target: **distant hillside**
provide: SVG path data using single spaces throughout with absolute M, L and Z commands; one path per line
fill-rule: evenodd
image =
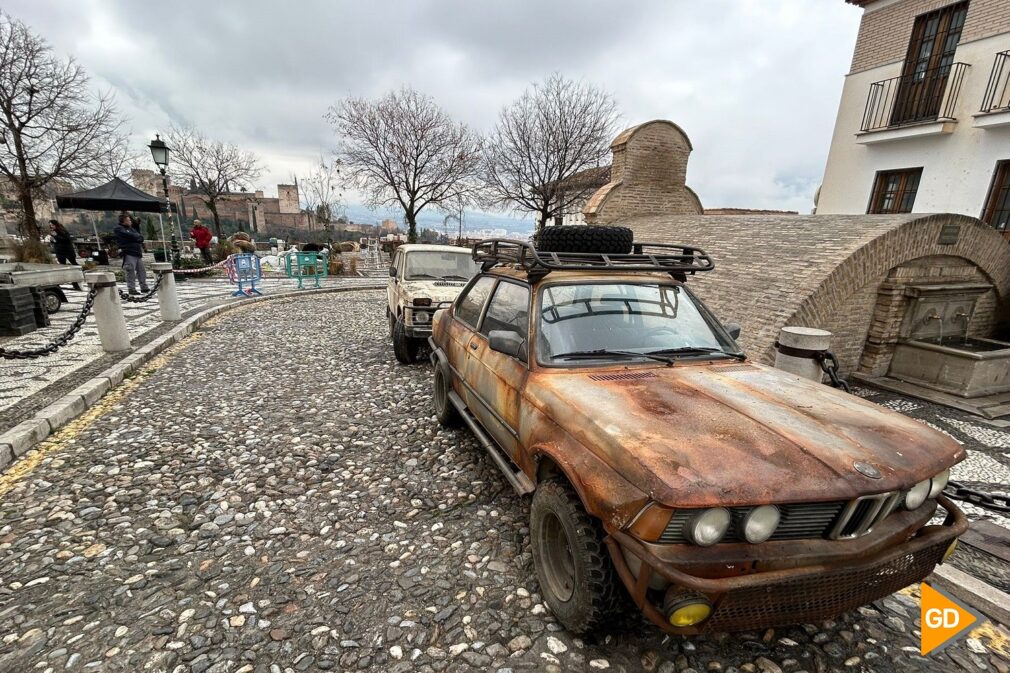
M 499 228 L 507 231 L 527 234 L 532 232 L 534 228 L 533 218 L 522 219 L 505 215 L 475 211 L 466 211 L 464 215 L 464 230 L 492 229 Z M 358 204 L 346 205 L 344 210 L 348 219 L 356 223 L 369 224 L 377 224 L 387 218 L 395 221 L 398 225 L 403 226 L 403 212 L 392 209 L 383 209 L 373 210 Z M 418 228 L 430 228 L 438 231 L 442 231 L 445 214 L 435 209 L 422 211 L 418 219 Z M 455 231 L 458 226 L 454 221 L 450 221 L 449 228 Z

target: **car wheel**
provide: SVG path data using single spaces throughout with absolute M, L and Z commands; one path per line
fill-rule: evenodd
M 449 427 L 455 427 L 459 425 L 461 419 L 458 411 L 449 399 L 450 383 L 446 378 L 441 367 L 436 364 L 433 379 L 433 401 L 437 419 L 442 426 Z
M 58 311 L 62 305 L 62 300 L 58 293 L 48 289 L 44 294 L 44 298 L 45 308 L 48 314 L 52 314 Z
M 623 591 L 603 542 L 599 523 L 588 515 L 578 497 L 567 483 L 551 479 L 539 485 L 532 498 L 530 531 L 533 560 L 542 596 L 558 620 L 573 634 L 586 634 L 597 630 L 613 618 L 620 607 Z
M 392 336 L 394 355 L 399 362 L 403 364 L 413 364 L 416 360 L 418 349 L 418 343 L 406 334 L 406 329 L 401 317 L 395 320 Z
M 560 252 L 602 254 L 626 254 L 631 252 L 634 235 L 632 230 L 626 227 L 581 225 L 546 226 L 536 235 L 536 249 L 547 252 Z
M 386 309 L 387 321 L 388 321 L 390 337 L 392 338 L 396 321 L 394 314 L 389 310 L 388 305 Z

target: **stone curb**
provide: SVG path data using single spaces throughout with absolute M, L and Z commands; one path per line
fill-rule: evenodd
M 945 564 L 937 567 L 931 577 L 937 587 L 946 591 L 958 599 L 963 601 L 999 624 L 1010 625 L 1010 595 L 967 573 Z
M 185 319 L 168 332 L 132 352 L 120 361 L 37 412 L 33 417 L 0 434 L 0 473 L 16 459 L 59 428 L 67 424 L 99 401 L 106 393 L 170 346 L 180 341 L 210 319 L 234 308 L 259 302 L 307 295 L 385 289 L 385 284 L 348 287 L 310 288 L 248 298 L 211 307 Z

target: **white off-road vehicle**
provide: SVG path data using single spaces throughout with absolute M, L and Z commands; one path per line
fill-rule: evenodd
M 403 244 L 395 250 L 389 272 L 386 310 L 395 356 L 400 363 L 409 364 L 415 362 L 418 351 L 432 333 L 432 319 L 435 311 L 449 305 L 480 267 L 473 259 L 472 249 L 452 246 L 421 244 Z

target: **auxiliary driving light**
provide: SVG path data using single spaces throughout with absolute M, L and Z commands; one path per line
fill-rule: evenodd
M 712 606 L 706 599 L 699 597 L 686 597 L 665 606 L 668 621 L 672 627 L 689 627 L 697 625 L 709 618 L 712 612 Z
M 428 312 L 418 311 L 414 313 L 413 322 L 418 323 L 428 323 Z
M 954 539 L 950 544 L 946 550 L 941 560 L 941 563 L 944 563 L 949 560 L 951 556 L 955 553 L 958 545 L 958 540 Z
M 906 509 L 911 510 L 915 510 L 923 504 L 929 495 L 931 487 L 931 480 L 927 479 L 918 483 L 914 486 L 906 493 L 904 503 Z
M 777 506 L 771 505 L 766 505 L 753 508 L 746 514 L 743 520 L 743 531 L 744 537 L 749 543 L 756 544 L 764 542 L 770 538 L 778 526 L 780 519 L 780 512 Z
M 728 530 L 732 518 L 729 510 L 725 508 L 711 508 L 700 512 L 695 515 L 686 529 L 687 535 L 692 542 L 700 546 L 710 546 L 720 541 Z
M 413 298 L 413 306 L 431 306 L 432 302 L 431 298 Z

